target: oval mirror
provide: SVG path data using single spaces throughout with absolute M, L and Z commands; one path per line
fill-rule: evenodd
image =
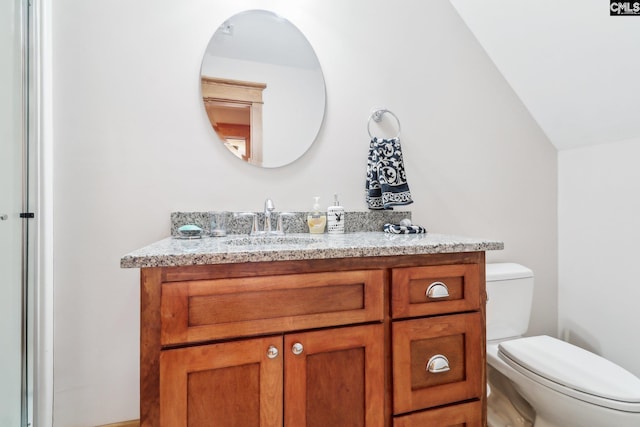
M 219 139 L 237 157 L 254 165 L 269 168 L 284 166 L 296 160 L 306 152 L 315 140 L 323 120 L 326 100 L 324 80 L 320 64 L 311 45 L 303 34 L 289 21 L 271 12 L 262 10 L 251 10 L 234 15 L 223 23 L 214 33 L 205 52 L 201 68 L 201 85 L 203 102 L 210 122 Z

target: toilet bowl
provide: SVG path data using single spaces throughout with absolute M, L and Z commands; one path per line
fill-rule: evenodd
M 548 336 L 522 337 L 528 326 L 533 286 L 533 273 L 528 269 L 517 264 L 487 264 L 487 357 L 489 376 L 495 371 L 508 380 L 510 388 L 502 391 L 514 402 L 511 421 L 502 423 L 500 416 L 489 417 L 489 427 L 526 426 L 532 423 L 536 427 L 640 427 L 640 379 L 612 362 L 578 347 Z M 492 407 L 493 403 L 491 397 L 488 401 L 490 415 L 504 410 L 504 401 L 501 408 Z M 519 400 L 524 399 L 533 411 L 522 410 L 523 405 Z M 492 390 L 499 388 L 499 383 L 490 385 Z

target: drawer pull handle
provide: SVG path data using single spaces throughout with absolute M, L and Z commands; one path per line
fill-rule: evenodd
M 449 372 L 450 368 L 448 359 L 443 355 L 433 355 L 429 360 L 427 364 L 427 371 L 431 373 L 440 373 Z
M 304 349 L 303 345 L 301 343 L 297 342 L 292 347 L 292 353 L 296 355 L 301 355 Z
M 270 359 L 278 358 L 279 352 L 278 348 L 272 345 L 268 347 L 267 352 L 267 357 Z
M 429 299 L 438 299 L 450 297 L 448 288 L 445 283 L 437 281 L 439 282 L 434 282 L 430 284 L 425 293 L 426 297 Z

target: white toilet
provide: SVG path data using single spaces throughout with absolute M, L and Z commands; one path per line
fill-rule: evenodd
M 533 272 L 525 267 L 512 263 L 486 264 L 487 295 L 487 353 L 489 386 L 488 409 L 488 423 L 490 427 L 522 426 L 549 427 L 640 427 L 640 379 L 612 362 L 576 346 L 548 336 L 522 337 L 528 327 L 533 291 Z

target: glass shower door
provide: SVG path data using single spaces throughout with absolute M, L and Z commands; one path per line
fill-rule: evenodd
M 0 1 L 0 53 L 3 58 L 0 62 L 0 426 L 23 426 L 24 387 L 26 375 L 23 370 L 26 353 L 23 314 L 23 304 L 25 296 L 22 284 L 26 274 L 23 269 L 23 237 L 25 232 L 20 214 L 24 210 L 23 196 L 26 192 L 24 150 L 26 122 L 23 120 L 26 100 L 25 92 L 26 84 L 23 71 L 26 67 L 23 58 L 23 48 L 26 44 L 23 39 L 23 0 Z

